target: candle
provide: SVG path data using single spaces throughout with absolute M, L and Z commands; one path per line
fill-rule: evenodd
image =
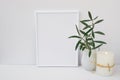
M 97 55 L 96 68 L 96 73 L 100 74 L 101 75 L 106 75 L 104 76 L 112 75 L 113 71 L 113 68 L 115 64 L 114 63 L 114 57 L 113 53 L 105 51 L 99 51 L 98 53 L 97 51 Z

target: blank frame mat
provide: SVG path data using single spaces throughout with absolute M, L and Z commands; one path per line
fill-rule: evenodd
M 37 65 L 40 66 L 78 66 L 78 54 L 76 50 L 75 52 L 74 46 L 75 48 L 76 40 L 70 39 L 68 37 L 74 34 L 77 34 L 76 31 L 75 25 L 78 25 L 79 21 L 79 12 L 77 11 L 47 11 L 49 12 L 41 11 L 37 11 L 36 14 L 36 29 L 37 33 L 36 44 L 37 51 L 36 55 L 37 59 Z

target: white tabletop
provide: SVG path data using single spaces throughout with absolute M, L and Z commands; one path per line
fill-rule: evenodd
M 0 65 L 0 80 L 120 80 L 120 66 L 116 66 L 115 69 L 115 70 L 112 76 L 101 76 L 95 73 L 94 71 L 92 72 L 84 70 L 82 67 L 39 67 L 32 65 Z

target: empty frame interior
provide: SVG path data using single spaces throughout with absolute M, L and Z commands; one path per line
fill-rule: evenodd
M 69 39 L 68 37 L 74 34 L 77 34 L 76 31 L 75 25 L 78 25 L 79 23 L 79 11 L 75 10 L 70 10 L 72 11 L 65 10 L 67 11 L 37 11 L 35 12 L 36 20 L 36 55 L 37 53 L 36 57 L 37 65 L 40 66 L 78 66 L 78 55 L 77 51 L 74 50 L 75 45 L 76 41 L 77 40 Z

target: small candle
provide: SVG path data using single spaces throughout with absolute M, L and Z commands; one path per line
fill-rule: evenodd
M 96 68 L 96 73 L 97 73 L 101 75 L 106 75 L 104 76 L 112 75 L 113 71 L 113 68 L 115 64 L 114 63 L 114 57 L 113 53 L 105 51 L 101 52 L 103 51 L 99 51 L 98 53 L 97 51 L 97 55 Z

